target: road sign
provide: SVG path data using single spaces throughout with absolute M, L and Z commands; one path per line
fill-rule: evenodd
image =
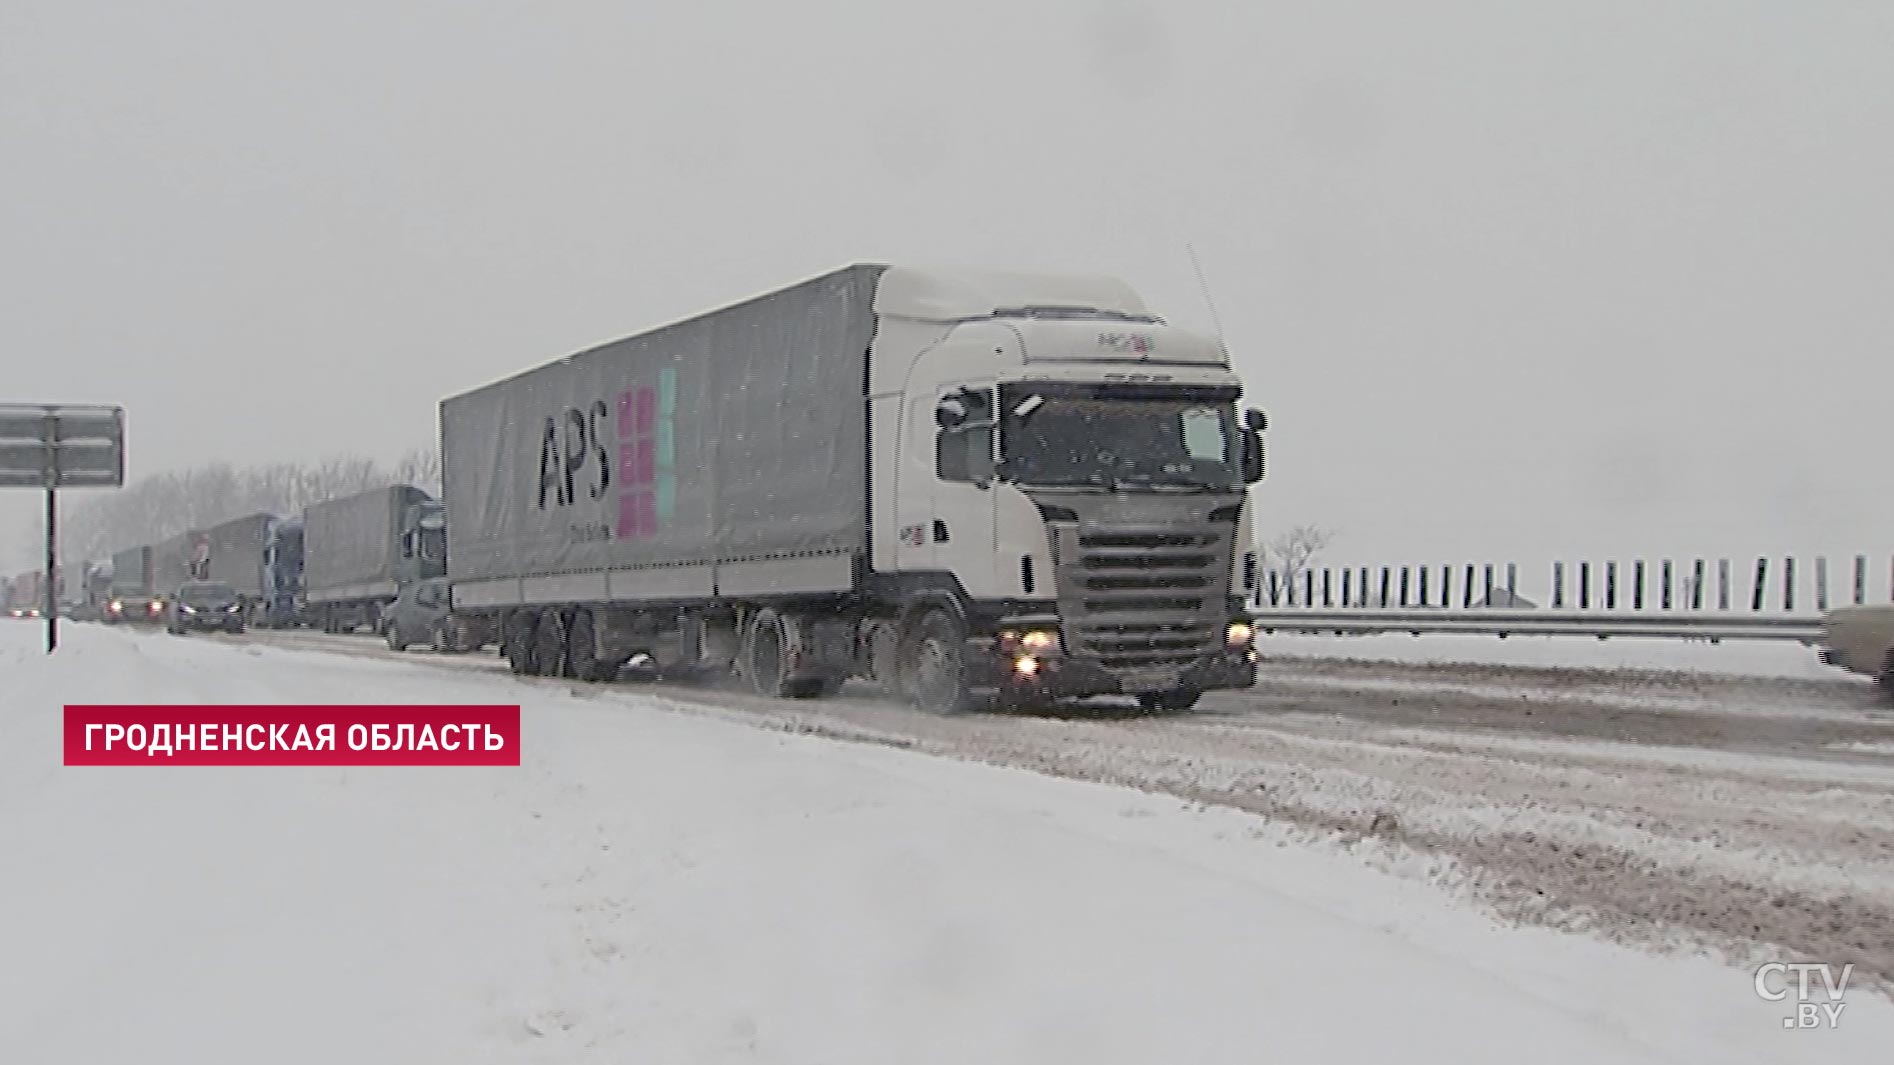
M 45 610 L 48 654 L 56 649 L 58 609 L 56 530 L 56 490 L 61 488 L 121 487 L 124 479 L 124 408 L 115 406 L 0 404 L 0 487 L 40 488 L 46 492 Z
M 62 488 L 67 487 L 120 487 L 124 477 L 124 412 L 120 407 L 39 405 L 0 405 L 0 487 Z

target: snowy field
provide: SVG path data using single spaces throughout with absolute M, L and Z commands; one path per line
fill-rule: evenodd
M 1697 957 L 1658 957 L 1555 931 L 1508 929 L 1417 880 L 1382 875 L 1251 815 L 1126 790 L 676 713 L 632 691 L 563 686 L 425 664 L 68 625 L 57 657 L 39 654 L 39 625 L 0 624 L 0 1062 L 34 1063 L 479 1062 L 1520 1062 L 1879 1061 L 1894 1040 L 1894 1005 L 1856 989 L 1836 1031 L 1784 1031 L 1785 1004 L 1758 999 L 1749 972 Z M 60 766 L 59 706 L 66 702 L 496 702 L 524 704 L 524 765 L 506 769 L 68 769 Z
M 1638 637 L 1616 637 L 1606 640 L 1568 636 L 1491 636 L 1456 634 L 1429 634 L 1416 637 L 1406 633 L 1335 636 L 1277 633 L 1258 637 L 1263 655 L 1276 658 L 1330 658 L 1419 663 L 1458 663 L 1551 668 L 1676 671 L 1792 679 L 1832 680 L 1849 676 L 1843 671 L 1820 663 L 1815 649 L 1793 641 L 1755 640 L 1728 640 L 1717 643 Z

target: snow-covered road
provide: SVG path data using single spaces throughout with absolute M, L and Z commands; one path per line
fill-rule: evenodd
M 1550 795 L 1530 824 L 1551 826 L 1638 761 L 1625 751 L 1588 750 L 1599 778 L 1541 773 L 1517 753 L 1338 734 L 1320 713 L 1259 728 L 1234 706 L 1175 721 L 1005 719 L 934 722 L 859 696 L 814 706 L 721 696 L 696 700 L 506 676 L 485 659 L 390 659 L 362 640 L 358 652 L 68 626 L 58 656 L 37 655 L 38 627 L 11 623 L 0 637 L 0 1060 L 42 1063 L 626 1061 L 919 1062 L 1870 1061 L 1894 1038 L 1894 1005 L 1856 989 L 1836 1031 L 1783 1031 L 1787 1005 L 1757 998 L 1749 970 L 1691 956 L 1657 957 L 1589 937 L 1505 926 L 1426 879 L 1428 868 L 1469 860 L 1426 845 L 1424 832 L 1462 832 L 1541 786 Z M 525 705 L 524 765 L 505 769 L 64 769 L 59 764 L 59 705 L 69 702 L 495 702 Z M 1762 771 L 1772 789 L 1805 778 L 1801 806 L 1756 811 L 1756 816 L 1844 826 L 1887 816 L 1885 804 L 1851 814 L 1842 801 L 1890 802 L 1887 761 L 1795 763 L 1794 772 Z M 1169 790 L 1223 802 L 1246 790 L 1276 819 L 1127 789 L 927 755 L 928 750 L 1140 784 L 1183 773 Z M 1388 805 L 1400 823 L 1348 852 L 1309 842 L 1311 825 L 1333 832 Z M 1885 868 L 1797 863 L 1810 891 Z M 796 729 L 877 734 L 888 744 L 845 743 Z M 1735 778 L 1710 766 L 1695 788 Z M 1655 768 L 1633 790 L 1666 788 Z M 1365 867 L 1369 851 L 1396 873 Z

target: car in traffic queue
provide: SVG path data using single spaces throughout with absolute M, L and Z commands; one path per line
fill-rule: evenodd
M 443 576 L 408 582 L 382 616 L 384 635 L 391 650 L 403 651 L 416 644 L 426 644 L 438 653 L 465 653 L 478 650 L 496 638 L 479 619 L 456 614 L 452 611 L 449 580 Z
M 192 581 L 181 585 L 171 601 L 166 629 L 176 636 L 191 630 L 211 629 L 239 633 L 245 630 L 243 599 L 231 584 L 221 581 Z
M 1819 656 L 1823 663 L 1875 678 L 1889 696 L 1894 698 L 1894 603 L 1837 607 L 1823 617 Z

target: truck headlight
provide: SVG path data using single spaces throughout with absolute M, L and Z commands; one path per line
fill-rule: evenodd
M 1056 630 L 1004 630 L 999 635 L 999 645 L 1002 652 L 1008 656 L 1017 657 L 1021 655 L 1044 657 L 1058 654 L 1060 646 L 1059 636 Z
M 1253 628 L 1250 624 L 1242 622 L 1230 623 L 1227 632 L 1227 641 L 1230 647 L 1235 648 L 1247 647 L 1252 641 L 1254 634 Z
M 1039 670 L 1039 663 L 1037 659 L 1031 656 L 1019 656 L 1014 663 L 1015 670 L 1021 677 L 1031 677 L 1036 675 Z

